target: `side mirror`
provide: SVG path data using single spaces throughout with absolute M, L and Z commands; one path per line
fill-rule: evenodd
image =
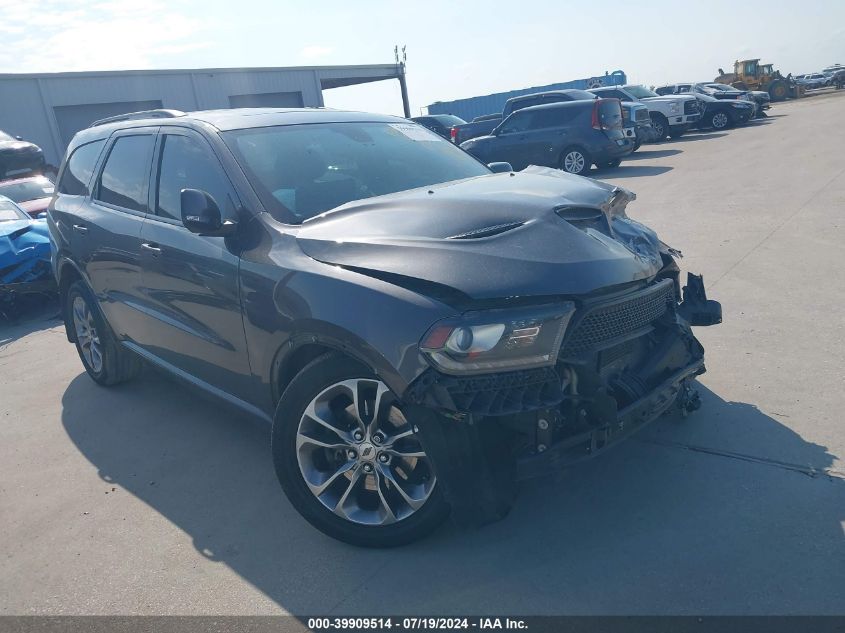
M 499 173 L 512 172 L 513 169 L 510 163 L 506 162 L 492 162 L 487 165 L 490 170 L 494 173 Z
M 230 220 L 223 220 L 219 207 L 213 198 L 204 191 L 193 189 L 183 189 L 180 195 L 181 213 L 183 225 L 193 233 L 204 236 L 216 236 L 225 237 L 233 234 L 237 227 L 237 223 Z

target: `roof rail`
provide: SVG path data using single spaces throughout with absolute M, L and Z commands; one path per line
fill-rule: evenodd
M 155 109 L 122 114 L 97 120 L 90 124 L 89 128 L 115 122 L 135 120 L 163 118 L 172 118 L 185 116 L 185 112 L 173 109 Z

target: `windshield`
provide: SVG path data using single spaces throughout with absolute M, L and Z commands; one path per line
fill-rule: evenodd
M 54 187 L 52 183 L 45 178 L 35 178 L 37 179 L 14 182 L 0 183 L 0 194 L 18 203 L 52 196 Z
M 642 86 L 626 86 L 625 90 L 638 99 L 642 98 L 655 97 L 660 95 Z
M 420 126 L 412 123 L 343 122 L 337 123 L 280 126 L 229 131 L 221 135 L 237 157 L 266 209 L 279 221 L 296 224 L 347 202 L 491 173 L 487 167 L 448 141 Z
M 27 219 L 29 218 L 26 213 L 19 209 L 15 204 L 8 200 L 0 200 L 0 222 L 13 221 Z

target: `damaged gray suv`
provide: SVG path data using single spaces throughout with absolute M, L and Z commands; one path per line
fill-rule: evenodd
M 518 480 L 549 473 L 610 446 L 673 407 L 690 410 L 699 405 L 691 380 L 704 371 L 703 349 L 689 327 L 720 322 L 721 306 L 706 299 L 701 278 L 690 274 L 682 290 L 675 254 L 651 230 L 627 217 L 625 208 L 635 196 L 622 188 L 540 167 L 513 174 L 506 164 L 485 165 L 435 134 L 402 118 L 319 110 L 253 109 L 202 112 L 150 111 L 103 120 L 76 134 L 63 161 L 48 220 L 66 330 L 89 376 L 103 386 L 133 378 L 145 361 L 272 424 L 272 454 L 278 478 L 291 503 L 314 526 L 336 539 L 365 546 L 395 546 L 426 536 L 450 515 L 461 523 L 492 521 L 509 511 Z

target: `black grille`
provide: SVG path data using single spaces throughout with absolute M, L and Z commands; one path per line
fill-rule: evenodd
M 555 406 L 562 401 L 561 378 L 552 367 L 535 369 L 466 377 L 448 376 L 431 370 L 424 373 L 409 387 L 406 397 L 412 402 L 431 405 L 453 411 L 491 416 L 505 415 Z
M 562 356 L 566 358 L 580 355 L 584 352 L 623 337 L 646 327 L 665 313 L 675 298 L 671 280 L 664 280 L 646 291 L 614 303 L 601 305 L 590 310 L 577 323 L 574 330 L 565 340 Z
M 684 104 L 684 114 L 693 114 L 699 112 L 699 108 L 698 101 L 695 99 L 691 100 L 687 100 Z

